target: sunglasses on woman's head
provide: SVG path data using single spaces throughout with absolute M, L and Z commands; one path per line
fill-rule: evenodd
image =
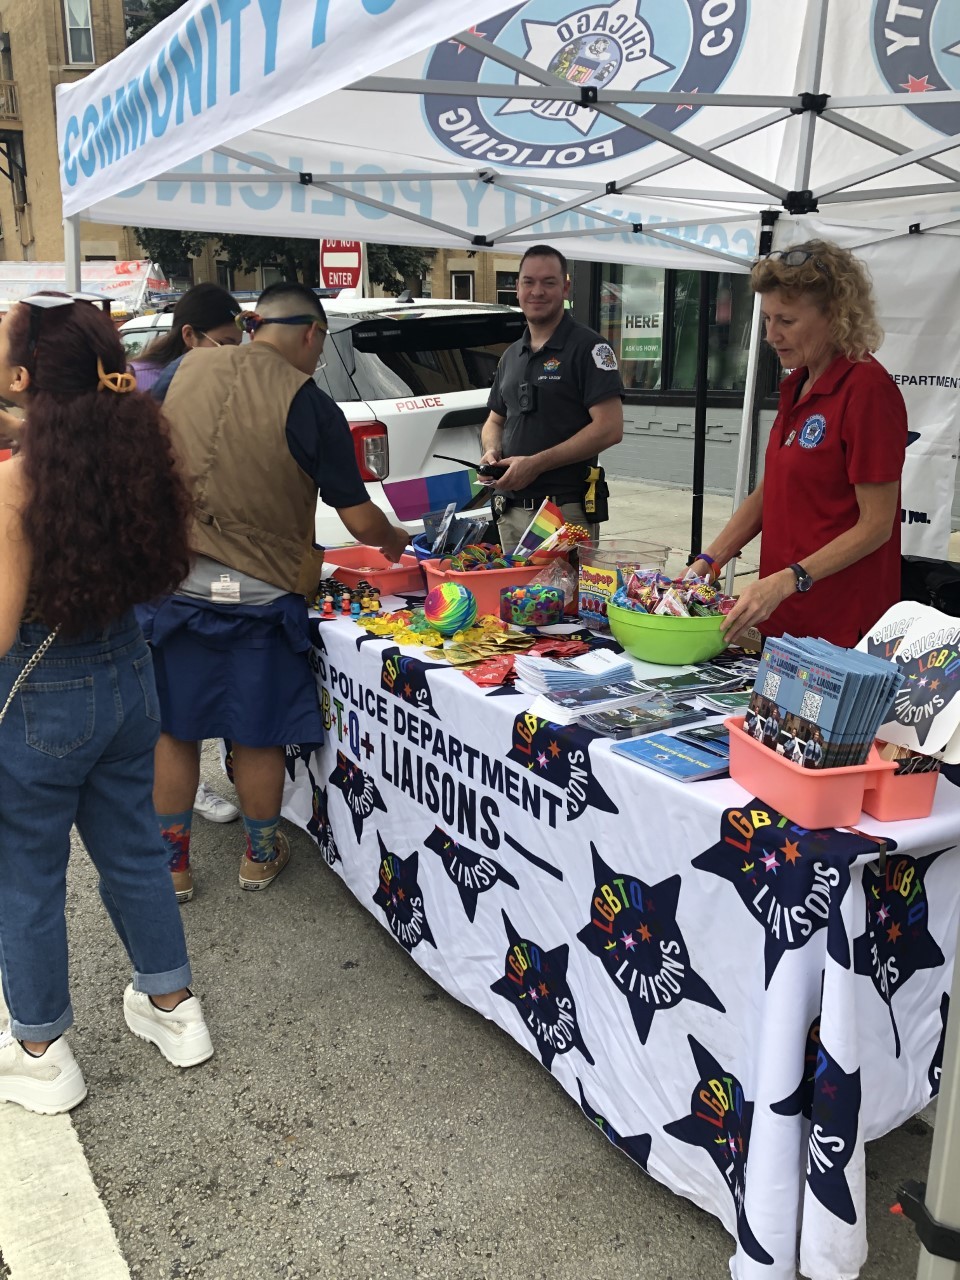
M 50 310 L 73 305 L 79 302 L 99 306 L 109 315 L 110 311 L 110 301 L 99 295 L 76 292 L 68 294 L 62 293 L 36 294 L 20 299 L 20 304 L 29 307 L 28 353 L 31 358 L 35 354 L 39 339 L 44 317 Z
M 775 250 L 755 261 L 758 263 L 770 259 L 779 259 L 785 266 L 794 267 L 799 267 L 812 259 L 816 268 L 827 274 L 827 268 L 825 264 L 820 258 L 816 257 L 814 251 L 795 248 L 796 249 Z

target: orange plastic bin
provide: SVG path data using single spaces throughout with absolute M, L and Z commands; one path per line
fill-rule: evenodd
M 525 585 L 543 572 L 543 565 L 537 565 L 500 569 L 461 571 L 450 570 L 448 560 L 429 559 L 422 562 L 422 567 L 425 573 L 428 591 L 446 581 L 458 583 L 470 589 L 476 598 L 478 614 L 493 614 L 499 618 L 501 588 Z
M 883 773 L 875 775 L 864 794 L 863 811 L 882 821 L 899 821 L 927 817 L 932 809 L 939 776 L 939 770 L 916 774 Z
M 334 576 L 347 587 L 355 587 L 364 579 L 384 594 L 403 594 L 423 591 L 424 581 L 419 562 L 414 555 L 403 555 L 398 565 L 393 565 L 377 548 L 360 544 L 352 546 L 324 550 L 324 562 L 334 568 Z
M 882 760 L 874 746 L 864 764 L 831 768 L 807 769 L 779 755 L 744 731 L 742 716 L 725 720 L 730 736 L 730 776 L 742 786 L 803 828 L 843 827 L 856 824 L 864 807 L 865 792 L 876 785 L 878 779 L 895 771 L 895 762 Z

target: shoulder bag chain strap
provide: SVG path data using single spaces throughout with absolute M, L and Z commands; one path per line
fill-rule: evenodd
M 2 723 L 8 710 L 21 686 L 39 662 L 54 641 L 60 629 L 59 624 L 45 639 L 29 659 L 15 681 L 11 690 L 0 712 L 0 723 Z

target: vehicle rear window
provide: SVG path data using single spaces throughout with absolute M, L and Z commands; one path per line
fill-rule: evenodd
M 482 312 L 475 315 L 431 315 L 359 319 L 349 328 L 333 334 L 324 351 L 328 367 L 316 373 L 317 383 L 336 400 L 379 400 L 489 389 L 503 350 L 522 334 L 525 324 L 522 314 L 510 312 Z
M 119 334 L 127 359 L 134 359 L 162 332 L 154 328 L 145 330 L 135 330 Z

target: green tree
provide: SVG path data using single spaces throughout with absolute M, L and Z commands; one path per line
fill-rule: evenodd
M 125 3 L 127 18 L 127 44 L 133 43 L 170 15 L 182 7 L 186 0 L 142 0 L 142 3 Z
M 232 269 L 250 273 L 262 266 L 276 266 L 281 270 L 284 280 L 298 281 L 311 287 L 319 286 L 319 247 L 317 241 L 294 238 L 228 234 L 219 236 L 219 250 Z
M 397 294 L 407 287 L 416 287 L 417 282 L 425 276 L 435 251 L 417 247 L 374 244 L 366 244 L 370 282 L 379 284 L 386 290 Z
M 150 260 L 158 264 L 168 273 L 175 266 L 189 257 L 196 257 L 202 253 L 206 238 L 203 233 L 149 228 L 133 228 L 134 232 L 146 255 Z

